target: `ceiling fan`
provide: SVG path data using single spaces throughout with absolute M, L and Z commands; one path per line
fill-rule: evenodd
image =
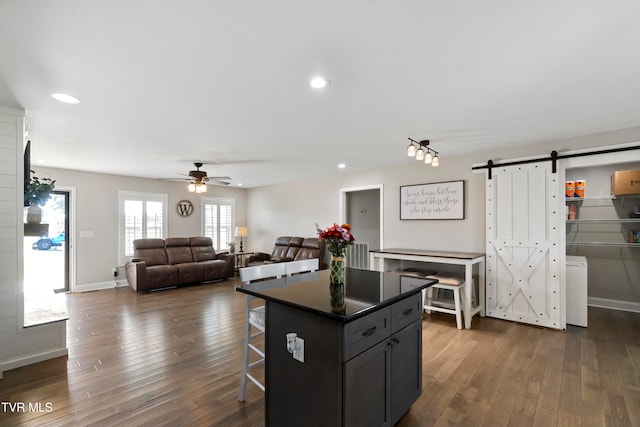
M 196 170 L 189 171 L 188 176 L 190 177 L 189 190 L 191 192 L 195 192 L 199 193 L 206 192 L 206 184 L 209 183 L 210 179 L 216 184 L 223 185 L 227 185 L 231 184 L 227 181 L 231 180 L 231 178 L 227 176 L 218 176 L 209 178 L 206 171 L 200 170 L 204 163 L 199 162 L 195 162 Z

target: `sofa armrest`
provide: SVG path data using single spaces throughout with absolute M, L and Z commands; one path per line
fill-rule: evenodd
M 255 252 L 247 258 L 247 263 L 250 263 L 256 261 L 267 261 L 271 259 L 271 255 L 267 253 L 261 252 Z
M 147 266 L 146 262 L 140 260 L 132 261 L 125 262 L 125 272 L 127 280 L 131 288 L 135 291 L 142 291 L 147 290 L 147 283 L 146 266 Z
M 225 277 L 232 277 L 234 274 L 235 265 L 236 257 L 232 254 L 227 253 L 229 252 L 221 252 L 216 255 L 217 259 L 225 261 L 227 264 L 226 271 L 225 275 L 227 276 Z
M 220 259 L 232 264 L 235 266 L 235 256 L 231 255 L 227 252 L 222 252 L 217 254 L 216 255 L 216 259 Z

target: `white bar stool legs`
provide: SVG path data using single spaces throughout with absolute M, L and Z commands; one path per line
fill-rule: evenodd
M 246 316 L 247 322 L 246 327 L 243 369 L 238 400 L 245 401 L 246 395 L 246 391 L 247 379 L 254 383 L 264 392 L 266 387 L 248 371 L 252 368 L 261 365 L 265 363 L 265 353 L 256 346 L 252 341 L 257 338 L 263 336 L 265 332 L 265 327 L 266 309 L 264 305 L 254 308 L 252 306 L 253 297 L 246 295 Z M 286 268 L 284 263 L 277 263 L 240 268 L 239 271 L 240 279 L 243 283 L 248 284 L 254 281 L 269 278 L 278 278 L 286 275 Z M 259 359 L 250 363 L 250 352 L 253 351 L 259 355 Z M 252 327 L 256 329 L 256 333 L 252 333 Z
M 252 296 L 247 295 L 246 300 L 247 323 L 246 326 L 245 345 L 243 369 L 240 390 L 238 400 L 245 401 L 246 397 L 246 391 L 247 379 L 251 381 L 263 391 L 265 391 L 265 386 L 256 379 L 249 371 L 249 369 L 265 363 L 265 356 L 264 352 L 251 342 L 254 339 L 264 335 L 264 321 L 265 307 L 263 306 L 253 309 L 251 307 Z M 253 362 L 249 363 L 251 350 L 257 353 L 260 358 Z M 252 326 L 256 328 L 258 332 L 252 334 Z
M 464 290 L 465 281 L 461 278 L 434 275 L 428 277 L 438 279 L 439 283 L 435 284 L 423 291 L 423 309 L 428 315 L 433 311 L 456 315 L 456 324 L 458 329 L 463 329 L 462 323 L 463 319 L 462 312 L 463 314 L 462 306 L 463 302 L 466 302 L 468 297 Z M 438 296 L 434 297 L 433 293 L 442 290 L 451 290 L 453 293 L 453 304 L 438 299 Z M 475 300 L 475 295 L 472 295 L 470 300 Z M 472 285 L 473 294 L 475 294 L 475 289 Z

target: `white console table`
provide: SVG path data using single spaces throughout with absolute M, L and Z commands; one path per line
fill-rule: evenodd
M 465 328 L 470 329 L 471 325 L 472 316 L 479 313 L 482 318 L 485 314 L 484 308 L 485 296 L 485 255 L 481 253 L 470 253 L 458 252 L 436 251 L 412 249 L 392 248 L 370 251 L 370 269 L 377 271 L 384 271 L 384 260 L 389 259 L 457 265 L 465 265 L 465 293 L 467 296 L 464 300 L 464 304 L 463 308 Z M 476 307 L 472 307 L 471 300 L 473 281 L 473 264 L 478 264 L 478 299 Z

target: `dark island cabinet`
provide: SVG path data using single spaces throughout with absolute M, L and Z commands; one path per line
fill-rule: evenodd
M 392 426 L 409 410 L 411 405 L 421 395 L 421 349 L 422 337 L 421 322 L 418 320 L 357 356 L 345 364 L 345 426 Z
M 267 301 L 267 313 L 266 420 L 268 426 L 337 426 L 358 427 L 392 426 L 405 414 L 422 392 L 422 359 L 421 296 L 418 292 L 348 322 L 341 322 L 287 305 Z M 294 359 L 287 351 L 285 337 L 287 332 L 296 332 L 305 342 L 304 364 Z

